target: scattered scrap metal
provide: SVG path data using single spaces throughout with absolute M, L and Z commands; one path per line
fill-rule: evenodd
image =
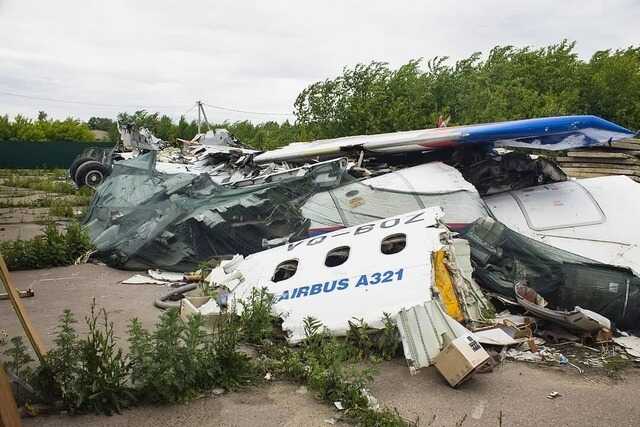
M 510 359 L 566 365 L 584 371 L 562 345 L 598 350 L 602 366 L 606 365 L 608 349 L 629 362 L 640 358 L 638 339 L 620 329 L 637 330 L 640 317 L 640 229 L 632 224 L 640 212 L 640 185 L 623 176 L 570 180 L 552 159 L 521 151 L 532 148 L 538 152 L 601 147 L 634 135 L 631 131 L 594 116 L 572 116 L 332 139 L 292 145 L 263 153 L 245 147 L 222 130 L 196 136 L 181 149 L 166 148 L 143 132 L 147 146 L 131 143 L 129 158 L 111 162 L 108 177 L 97 188 L 85 223 L 101 259 L 113 266 L 135 270 L 160 268 L 182 273 L 158 273 L 130 278 L 126 283 L 188 283 L 183 273 L 195 270 L 204 261 L 218 264 L 203 283 L 186 286 L 192 292 L 179 303 L 183 314 L 214 316 L 224 310 L 240 311 L 252 291 L 265 288 L 277 298 L 273 309 L 292 345 L 304 338 L 303 320 L 310 316 L 319 320 L 335 335 L 345 335 L 350 320 L 361 319 L 373 328 L 381 328 L 383 312 L 390 314 L 398 326 L 406 359 L 412 372 L 434 364 L 452 386 L 460 385 L 492 360 Z M 496 306 L 509 309 L 496 314 Z

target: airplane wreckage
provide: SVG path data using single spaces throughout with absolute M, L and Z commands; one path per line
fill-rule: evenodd
M 181 304 L 191 312 L 209 315 L 228 309 L 242 310 L 240 302 L 257 289 L 265 288 L 276 297 L 275 309 L 292 344 L 304 338 L 303 319 L 313 315 L 337 336 L 345 333 L 350 319 L 358 318 L 374 328 L 381 326 L 382 313 L 391 313 L 400 331 L 404 350 L 412 370 L 435 364 L 444 375 L 450 346 L 474 361 L 468 374 L 488 359 L 480 344 L 521 343 L 523 324 L 499 322 L 490 299 L 531 314 L 535 318 L 585 337 L 623 329 L 640 329 L 640 228 L 633 224 L 640 213 L 640 185 L 624 175 L 571 180 L 545 152 L 606 147 L 635 133 L 596 116 L 568 116 L 350 137 L 293 144 L 263 153 L 242 145 L 224 130 L 209 131 L 183 143 L 182 149 L 167 146 L 145 130 L 121 127 L 122 147 L 107 153 L 87 153 L 71 165 L 70 173 L 78 185 L 98 184 L 84 223 L 102 261 L 114 267 L 134 270 L 155 269 L 182 272 L 194 271 L 201 262 L 215 260 L 217 264 L 203 286 L 216 290 L 218 297 L 194 304 L 186 297 Z M 452 386 L 462 382 L 446 376 Z M 150 280 L 162 283 L 166 274 Z

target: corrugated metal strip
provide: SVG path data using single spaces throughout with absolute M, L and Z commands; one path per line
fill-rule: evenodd
M 409 362 L 412 373 L 420 368 L 432 365 L 435 358 L 447 343 L 460 336 L 470 333 L 467 329 L 445 313 L 441 306 L 435 299 L 400 311 L 395 317 L 402 339 L 405 357 Z

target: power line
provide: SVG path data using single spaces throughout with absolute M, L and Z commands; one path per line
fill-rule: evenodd
M 294 115 L 292 113 L 270 112 L 261 112 L 245 110 L 236 109 L 227 107 L 217 106 L 206 103 L 202 103 L 205 105 L 211 108 L 227 111 L 234 112 L 251 114 L 264 115 L 273 115 L 290 116 Z
M 196 103 L 187 110 L 181 114 L 181 116 L 185 116 L 189 113 L 195 108 L 199 105 Z
M 106 107 L 121 108 L 140 108 L 144 107 L 151 108 L 175 108 L 180 109 L 184 108 L 184 105 L 179 106 L 173 105 L 144 105 L 122 104 L 113 104 L 97 103 L 73 100 L 65 100 L 54 98 L 41 97 L 21 94 L 8 92 L 0 91 L 0 94 L 10 96 L 43 101 L 83 105 Z
M 66 100 L 55 98 L 33 96 L 10 92 L 0 91 L 0 94 L 3 95 L 35 100 L 50 102 L 56 102 L 60 103 L 81 105 L 116 108 L 148 108 L 161 109 L 165 108 L 170 109 L 180 109 L 184 108 L 184 105 L 180 106 L 174 105 L 144 105 L 122 104 L 114 104 L 98 103 L 74 100 Z M 262 112 L 238 109 L 234 108 L 214 105 L 203 103 L 211 108 L 225 111 L 249 114 L 264 115 L 292 116 L 292 113 L 272 112 Z M 193 107 L 186 111 L 189 112 L 195 107 Z

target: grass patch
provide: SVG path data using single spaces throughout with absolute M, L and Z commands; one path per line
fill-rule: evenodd
M 6 353 L 8 369 L 32 387 L 30 395 L 21 397 L 21 403 L 37 402 L 74 413 L 97 413 L 112 414 L 134 404 L 147 403 L 158 404 L 184 402 L 204 394 L 217 387 L 234 390 L 260 382 L 266 373 L 305 384 L 320 399 L 332 405 L 338 401 L 343 409 L 340 416 L 345 420 L 361 426 L 406 426 L 415 424 L 402 418 L 396 410 L 380 407 L 367 390 L 372 382 L 375 370 L 371 368 L 354 368 L 355 364 L 365 358 L 371 360 L 379 347 L 375 338 L 363 338 L 369 329 L 364 322 L 351 322 L 355 330 L 349 340 L 336 338 L 318 321 L 312 318 L 305 319 L 305 337 L 298 347 L 289 346 L 274 331 L 274 319 L 270 316 L 274 298 L 263 290 L 255 292 L 243 305 L 241 315 L 230 312 L 222 313 L 209 323 L 199 315 L 183 320 L 174 308 L 163 313 L 152 331 L 146 330 L 137 319 L 131 320 L 128 331 L 129 354 L 119 350 L 106 310 L 97 310 L 94 301 L 90 314 L 85 319 L 89 332 L 86 337 L 80 337 L 75 328 L 75 319 L 69 310 L 60 317 L 54 348 L 45 356 L 45 362 L 32 371 L 28 364 L 33 363 L 24 345 L 15 345 Z M 260 356 L 254 361 L 236 350 L 243 340 L 255 342 Z M 359 348 L 353 347 L 355 338 Z
M 4 258 L 9 270 L 20 270 L 46 268 L 58 266 L 72 265 L 81 256 L 94 248 L 85 230 L 76 222 L 72 222 L 65 231 L 59 231 L 54 223 L 48 222 L 43 234 L 30 240 L 20 240 L 0 242 L 0 253 Z
M 79 207 L 88 206 L 92 198 L 92 194 L 87 195 L 81 194 L 62 197 L 53 197 L 49 195 L 44 197 L 32 200 L 16 200 L 17 198 L 10 198 L 14 200 L 0 200 L 0 208 L 51 208 L 63 204 L 73 207 Z
M 49 169 L 0 169 L 0 177 L 16 175 L 48 175 L 64 177 L 67 173 L 67 169 L 53 168 Z
M 131 379 L 141 400 L 153 403 L 171 403 L 188 401 L 200 394 L 217 387 L 222 387 L 228 390 L 236 389 L 256 381 L 257 377 L 248 357 L 236 351 L 240 335 L 238 318 L 230 314 L 223 314 L 218 318 L 212 332 L 205 327 L 205 320 L 200 316 L 194 316 L 185 322 L 176 309 L 171 309 L 163 313 L 153 333 L 143 329 L 136 319 L 131 321 L 129 331 L 131 370 Z
M 73 206 L 65 200 L 61 199 L 55 199 L 52 203 L 49 208 L 49 216 L 53 217 L 74 218 L 74 213 Z
M 42 177 L 10 175 L 3 179 L 2 185 L 10 187 L 30 189 L 36 191 L 42 191 L 47 193 L 70 194 L 76 194 L 78 190 L 74 185 L 68 182 L 60 180 L 55 180 L 54 177 Z

